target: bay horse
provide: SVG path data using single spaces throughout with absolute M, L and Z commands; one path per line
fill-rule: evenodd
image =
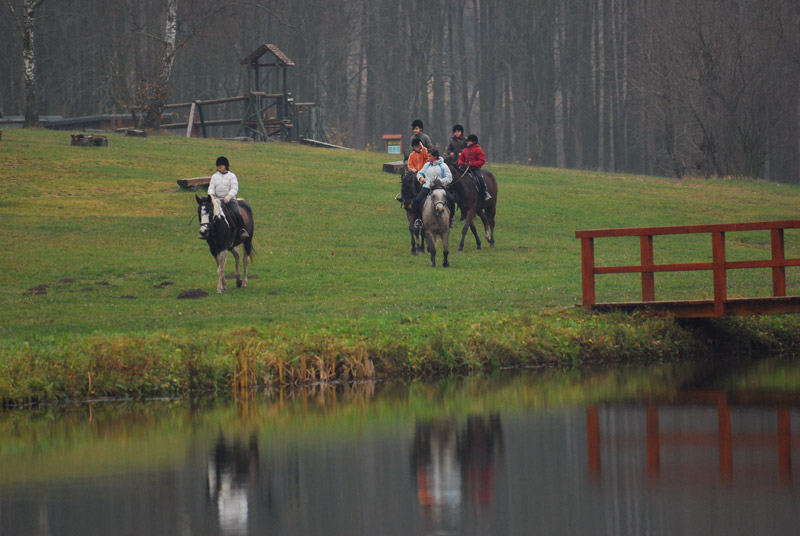
M 483 223 L 486 239 L 489 243 L 490 247 L 494 247 L 494 232 L 498 190 L 498 185 L 496 179 L 491 171 L 483 170 L 483 176 L 487 190 L 493 197 L 487 201 L 481 198 L 470 174 L 460 170 L 449 160 L 448 165 L 453 176 L 453 181 L 449 186 L 460 208 L 465 223 L 462 229 L 461 238 L 458 251 L 463 251 L 464 244 L 467 231 L 471 230 L 476 241 L 476 249 L 481 250 L 481 243 L 473 220 L 476 214 Z
M 217 263 L 217 273 L 218 277 L 217 294 L 221 294 L 226 288 L 224 269 L 228 251 L 233 254 L 235 261 L 235 270 L 236 284 L 238 288 L 246 288 L 248 263 L 253 260 L 254 251 L 252 244 L 252 239 L 254 232 L 254 223 L 252 210 L 249 204 L 243 200 L 238 200 L 241 214 L 247 230 L 250 236 L 242 242 L 239 231 L 230 220 L 230 216 L 223 216 L 221 202 L 215 204 L 209 196 L 201 198 L 195 195 L 197 203 L 198 217 L 200 224 L 200 239 L 205 239 L 208 244 L 211 253 Z M 243 248 L 243 275 L 240 279 L 239 264 L 239 254 L 235 248 L 241 244 Z
M 427 238 L 431 259 L 432 268 L 436 266 L 436 243 L 438 238 L 441 238 L 443 254 L 443 267 L 448 267 L 449 241 L 450 229 L 449 225 L 450 213 L 444 188 L 434 186 L 434 190 L 427 196 L 422 209 L 422 213 L 423 229 Z
M 414 223 L 417 217 L 416 213 L 412 210 L 412 202 L 421 189 L 421 183 L 417 180 L 415 172 L 407 171 L 402 175 L 401 182 L 401 202 L 405 210 L 408 222 L 408 227 L 411 237 L 411 253 L 416 256 L 418 252 L 424 251 L 425 234 L 419 229 L 415 228 Z

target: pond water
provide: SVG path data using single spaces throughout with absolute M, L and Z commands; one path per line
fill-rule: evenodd
M 593 374 L 554 372 L 420 384 L 366 384 L 265 393 L 234 400 L 111 402 L 0 412 L 0 535 L 486 535 L 797 534 L 800 498 L 792 463 L 800 453 L 800 402 L 797 395 L 731 388 L 687 389 L 691 373 L 675 368 L 612 370 Z

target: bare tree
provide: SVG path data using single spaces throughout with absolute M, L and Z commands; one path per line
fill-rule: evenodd
M 18 28 L 22 33 L 23 39 L 23 67 L 25 91 L 25 110 L 24 127 L 38 126 L 39 121 L 36 79 L 35 75 L 36 67 L 35 42 L 35 11 L 42 4 L 43 0 L 22 0 L 22 4 L 16 7 L 11 0 L 5 0 L 16 21 Z

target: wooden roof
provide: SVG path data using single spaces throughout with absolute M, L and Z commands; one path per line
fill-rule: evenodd
M 243 65 L 247 65 L 253 68 L 257 66 L 295 66 L 295 63 L 290 59 L 274 44 L 263 44 L 240 62 Z M 275 58 L 275 63 L 258 63 L 258 59 L 268 52 Z

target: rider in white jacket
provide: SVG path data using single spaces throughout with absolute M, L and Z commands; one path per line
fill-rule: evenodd
M 242 240 L 248 238 L 249 234 L 245 228 L 244 222 L 240 212 L 236 197 L 239 188 L 237 176 L 228 169 L 229 163 L 226 157 L 222 156 L 216 159 L 217 172 L 213 174 L 208 189 L 208 194 L 213 198 L 223 201 L 227 206 L 235 219 L 235 223 L 240 230 Z

